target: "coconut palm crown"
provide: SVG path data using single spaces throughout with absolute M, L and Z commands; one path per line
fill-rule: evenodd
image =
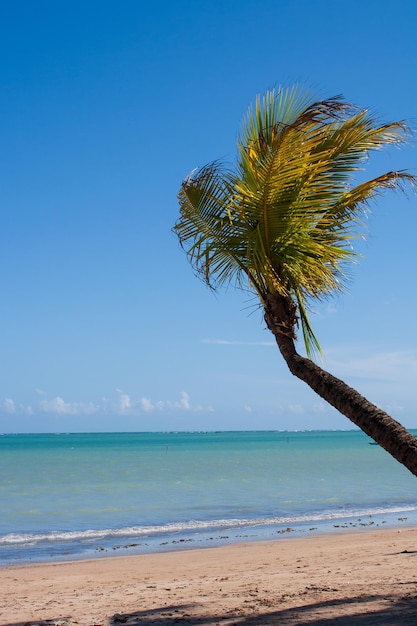
M 179 193 L 180 217 L 175 226 L 175 231 L 192 264 L 204 281 L 214 288 L 229 283 L 255 291 L 266 308 L 271 297 L 278 297 L 286 303 L 290 321 L 285 332 L 295 340 L 295 329 L 300 319 L 308 357 L 320 352 L 320 345 L 312 329 L 307 312 L 312 300 L 321 300 L 344 288 L 346 281 L 346 264 L 357 259 L 358 255 L 352 247 L 352 241 L 363 234 L 363 220 L 370 200 L 387 188 L 402 189 L 405 182 L 414 182 L 414 177 L 405 171 L 390 171 L 365 182 L 354 184 L 359 168 L 372 150 L 377 150 L 389 144 L 400 144 L 407 138 L 408 128 L 402 121 L 380 125 L 371 114 L 348 103 L 341 97 L 318 100 L 298 87 L 270 90 L 250 108 L 243 122 L 237 143 L 237 162 L 233 169 L 215 161 L 190 174 L 183 182 Z

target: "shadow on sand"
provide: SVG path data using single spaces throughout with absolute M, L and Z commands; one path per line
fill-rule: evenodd
M 266 611 L 260 607 L 258 614 L 246 617 L 241 609 L 231 610 L 221 614 L 214 612 L 210 615 L 200 613 L 197 605 L 174 605 L 122 614 L 117 614 L 103 622 L 84 624 L 78 626 L 140 626 L 148 625 L 171 626 L 212 626 L 218 624 L 241 626 L 265 626 L 269 625 L 292 626 L 417 626 L 417 596 L 389 596 L 368 595 L 364 596 L 319 602 L 282 610 Z M 80 623 L 67 616 L 55 619 L 7 623 L 0 624 L 0 626 L 75 626 Z M 373 603 L 382 601 L 388 605 L 383 608 L 372 608 Z
M 133 626 L 156 624 L 160 626 L 186 625 L 191 626 L 208 626 L 218 624 L 232 624 L 236 626 L 265 626 L 269 625 L 290 626 L 333 626 L 417 626 L 417 597 L 389 597 L 373 595 L 367 596 L 320 602 L 283 610 L 265 611 L 261 607 L 256 615 L 246 617 L 241 610 L 232 610 L 224 614 L 201 615 L 193 604 L 188 607 L 174 605 L 158 609 L 139 611 L 133 613 L 114 615 L 110 622 L 110 626 Z M 380 601 L 390 602 L 385 608 L 372 610 L 372 603 Z M 326 612 L 332 612 L 333 616 L 326 617 Z

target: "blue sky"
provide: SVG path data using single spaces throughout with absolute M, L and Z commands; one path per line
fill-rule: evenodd
M 171 230 L 178 213 L 176 195 L 182 179 L 193 169 L 217 158 L 232 162 L 240 122 L 254 96 L 280 84 L 302 83 L 324 97 L 343 94 L 349 101 L 372 110 L 384 121 L 417 120 L 416 40 L 417 6 L 413 0 L 404 0 L 396 7 L 386 0 L 339 2 L 323 0 L 137 1 L 14 1 L 0 3 L 0 99 L 2 244 L 0 248 L 0 432 L 330 428 L 351 428 L 351 424 L 288 373 L 254 299 L 233 289 L 214 295 L 196 279 Z M 417 338 L 415 333 L 417 197 L 387 193 L 373 206 L 367 242 L 360 246 L 365 258 L 353 268 L 349 293 L 313 308 L 312 322 L 326 355 L 325 366 L 409 427 L 417 427 Z M 378 154 L 365 165 L 368 178 L 386 170 L 406 168 L 416 173 L 416 144 Z

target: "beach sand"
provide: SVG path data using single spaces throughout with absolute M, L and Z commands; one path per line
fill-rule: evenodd
M 330 626 L 417 625 L 417 528 L 398 529 L 335 532 L 329 535 L 311 535 L 301 538 L 281 538 L 271 542 L 255 542 L 158 554 L 103 558 L 94 560 L 0 568 L 0 626 L 46 625 L 73 626 L 153 624 L 171 625 L 264 625 L 269 624 Z

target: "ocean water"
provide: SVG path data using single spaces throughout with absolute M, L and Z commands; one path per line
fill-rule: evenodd
M 417 479 L 360 431 L 263 432 L 254 432 L 56 434 L 0 435 L 0 565 L 95 557 L 209 546 L 221 543 L 276 538 L 324 531 L 387 525 L 417 524 Z

